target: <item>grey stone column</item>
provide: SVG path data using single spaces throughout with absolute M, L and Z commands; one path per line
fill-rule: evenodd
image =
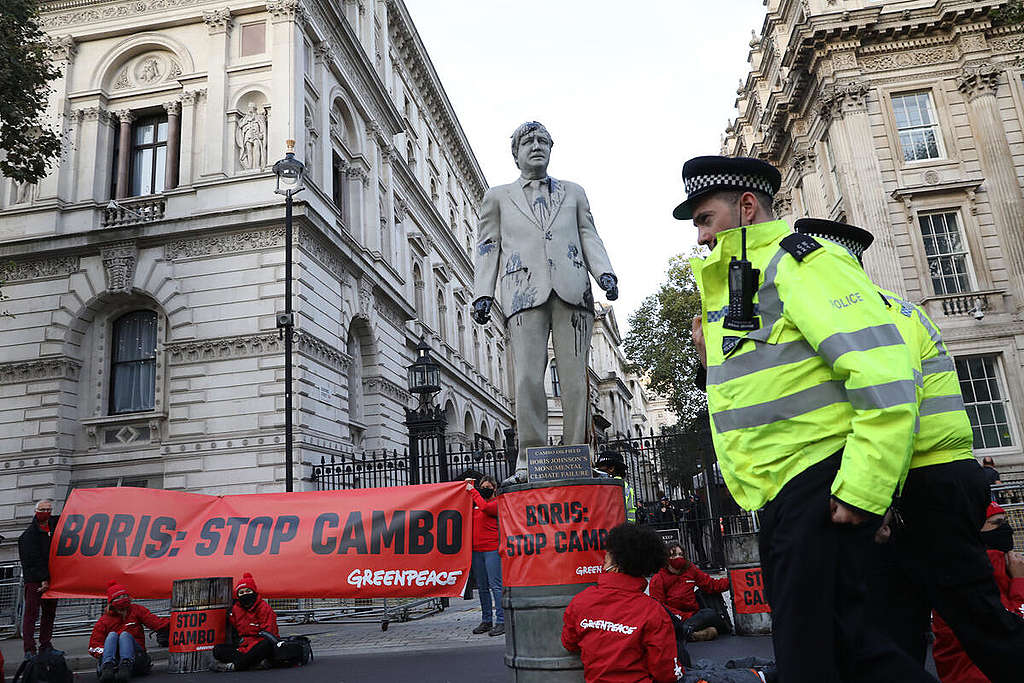
M 988 63 L 966 64 L 957 80 L 958 87 L 968 101 L 968 114 L 977 147 L 981 167 L 985 178 L 984 183 L 1007 268 L 1009 283 L 1018 311 L 1024 306 L 1024 237 L 1020 234 L 1024 221 L 1024 196 L 1017 178 L 1006 132 L 999 113 L 996 95 L 1002 71 L 1001 67 Z
M 178 184 L 178 177 L 180 153 L 181 126 L 180 121 L 181 104 L 178 100 L 162 104 L 168 114 L 168 124 L 167 145 L 165 165 L 165 190 L 175 189 Z
M 132 122 L 135 118 L 131 110 L 122 110 L 115 112 L 120 122 L 119 139 L 119 151 L 117 164 L 116 199 L 122 199 L 128 197 L 129 169 L 130 162 Z
M 862 227 L 875 235 L 875 245 L 864 254 L 865 269 L 876 283 L 901 295 L 906 293 L 896 252 L 880 166 L 873 145 L 867 106 L 869 88 L 862 82 L 857 80 L 827 85 L 821 93 L 822 116 L 830 120 L 829 136 L 836 159 L 848 220 L 852 224 Z
M 828 212 L 824 198 L 824 191 L 818 179 L 815 163 L 816 155 L 812 147 L 808 146 L 794 153 L 793 162 L 794 168 L 797 174 L 801 179 L 801 194 L 804 206 L 809 217 L 826 217 Z

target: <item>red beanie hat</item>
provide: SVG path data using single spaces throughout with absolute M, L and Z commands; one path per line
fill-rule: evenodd
M 991 517 L 995 515 L 1001 514 L 1005 514 L 1005 510 L 996 503 L 992 501 L 988 506 L 986 513 L 986 518 Z
M 241 580 L 235 585 L 235 592 L 236 596 L 240 588 L 250 588 L 254 593 L 258 593 L 257 586 L 251 573 L 246 572 Z
M 108 582 L 107 592 L 108 600 L 108 604 L 112 604 L 116 602 L 120 602 L 126 600 L 130 601 L 131 597 L 126 587 L 113 580 Z

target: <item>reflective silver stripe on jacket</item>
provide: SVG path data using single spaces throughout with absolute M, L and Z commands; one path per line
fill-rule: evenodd
M 957 394 L 928 398 L 924 399 L 920 405 L 920 415 L 924 416 L 942 413 L 959 411 L 965 409 L 963 399 L 961 395 Z
M 749 352 L 727 358 L 722 365 L 709 367 L 707 373 L 707 385 L 717 385 L 763 370 L 795 363 L 818 356 L 812 348 L 803 338 L 793 341 L 775 345 L 759 345 Z
M 842 381 L 829 381 L 774 400 L 741 408 L 730 409 L 717 412 L 713 415 L 716 431 L 722 433 L 737 429 L 756 427 L 793 418 L 826 406 L 847 401 L 847 396 Z
M 886 346 L 903 345 L 904 341 L 896 325 L 891 323 L 867 327 L 852 332 L 838 333 L 829 336 L 819 344 L 818 352 L 830 365 L 834 365 L 841 356 L 849 352 L 865 351 Z
M 922 360 L 922 370 L 924 375 L 928 375 L 947 372 L 955 371 L 955 361 L 949 356 L 944 354 L 928 359 Z
M 785 249 L 779 248 L 769 262 L 764 274 L 764 281 L 758 291 L 758 304 L 761 320 L 761 327 L 747 334 L 746 338 L 764 342 L 768 340 L 774 325 L 782 316 L 783 305 L 778 293 L 775 283 L 778 265 L 782 258 L 789 253 Z
M 882 409 L 903 404 L 917 404 L 915 383 L 910 380 L 898 380 L 892 382 L 860 388 L 847 390 L 847 395 L 852 406 L 858 410 Z

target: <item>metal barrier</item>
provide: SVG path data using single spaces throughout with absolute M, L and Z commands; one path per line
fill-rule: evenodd
M 1014 531 L 1014 548 L 1019 551 L 1024 550 L 1024 480 L 991 486 L 992 498 L 1006 511 L 1007 519 Z
M 380 622 L 382 630 L 386 630 L 391 622 L 408 622 L 443 611 L 448 605 L 447 598 L 397 599 L 334 599 L 305 598 L 301 599 L 272 599 L 268 601 L 275 610 L 281 623 L 367 623 Z M 24 594 L 20 564 L 0 565 L 0 637 L 20 637 Z M 59 599 L 53 634 L 59 636 L 89 634 L 106 607 L 105 599 Z M 141 599 L 136 601 L 160 616 L 170 613 L 170 599 Z

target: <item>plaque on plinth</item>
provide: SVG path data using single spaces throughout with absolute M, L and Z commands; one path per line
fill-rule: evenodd
M 576 445 L 567 445 L 527 448 L 528 472 L 528 481 L 532 483 L 562 481 L 572 479 L 589 478 L 593 476 L 591 461 L 590 445 L 582 444 Z

